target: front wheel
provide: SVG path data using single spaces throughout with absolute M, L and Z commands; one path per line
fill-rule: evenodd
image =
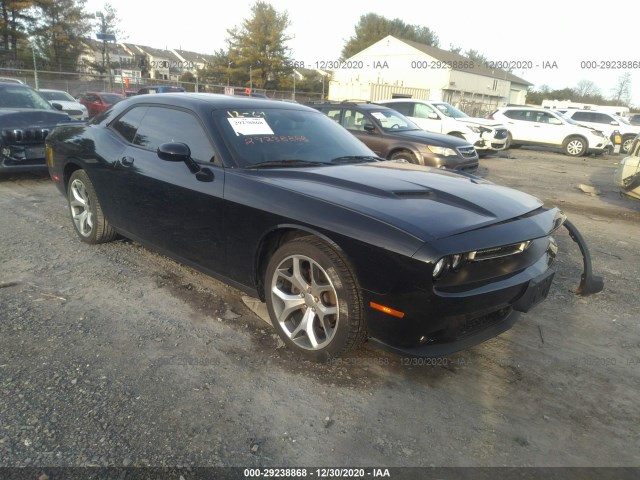
M 91 244 L 95 244 L 107 242 L 113 240 L 117 234 L 104 217 L 100 203 L 92 183 L 84 170 L 75 170 L 71 176 L 68 185 L 67 195 L 69 208 L 74 227 L 76 232 L 82 241 Z
M 564 141 L 563 147 L 564 151 L 567 155 L 577 157 L 586 154 L 587 150 L 587 144 L 585 140 L 579 137 L 571 137 Z
M 308 359 L 320 362 L 339 356 L 360 345 L 367 338 L 361 298 L 355 276 L 342 256 L 329 245 L 314 237 L 304 237 L 289 242 L 280 247 L 269 261 L 265 276 L 266 302 L 272 324 L 287 346 Z
M 620 148 L 620 152 L 623 154 L 627 155 L 629 152 L 633 143 L 635 137 L 631 136 L 629 137 L 623 137 L 622 144 Z
M 393 153 L 389 158 L 391 160 L 402 160 L 407 162 L 416 164 L 419 163 L 415 157 L 411 152 L 404 150 Z

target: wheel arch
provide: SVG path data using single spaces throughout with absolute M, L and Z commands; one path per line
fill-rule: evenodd
M 424 165 L 424 162 L 420 153 L 409 146 L 401 145 L 392 148 L 387 155 L 386 159 L 390 159 L 394 154 L 402 152 L 408 152 L 416 159 L 416 163 L 420 165 Z
M 78 164 L 74 162 L 69 162 L 64 166 L 63 175 L 63 183 L 65 191 L 67 191 L 70 178 L 75 171 L 80 170 L 83 168 Z
M 261 300 L 265 302 L 265 297 L 264 278 L 269 260 L 279 247 L 285 243 L 294 239 L 311 236 L 317 237 L 328 244 L 342 255 L 344 256 L 344 253 L 337 243 L 326 235 L 309 227 L 295 224 L 283 224 L 275 226 L 270 230 L 264 233 L 258 243 L 254 261 L 254 272 L 256 289 Z

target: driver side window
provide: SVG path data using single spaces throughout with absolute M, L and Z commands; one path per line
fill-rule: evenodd
M 436 112 L 430 107 L 426 105 L 422 104 L 416 104 L 415 107 L 414 116 L 418 118 L 423 118 L 428 119 L 430 114 L 435 114 Z

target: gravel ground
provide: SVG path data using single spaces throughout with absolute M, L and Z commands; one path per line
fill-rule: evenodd
M 640 203 L 620 198 L 611 182 L 617 156 L 570 158 L 561 154 L 521 149 L 481 161 L 480 174 L 497 183 L 516 187 L 562 207 L 590 243 L 596 272 L 606 277 L 605 291 L 588 299 L 575 296 L 581 265 L 579 251 L 565 234 L 560 235 L 561 260 L 550 297 L 504 334 L 470 350 L 444 358 L 410 360 L 365 347 L 338 364 L 320 365 L 302 361 L 285 349 L 269 327 L 242 303 L 240 292 L 125 239 L 94 247 L 81 243 L 73 231 L 64 200 L 46 176 L 16 175 L 0 177 L 0 466 L 357 466 L 639 466 L 640 323 L 637 280 L 640 276 Z M 601 194 L 589 196 L 576 188 L 579 183 L 595 186 Z

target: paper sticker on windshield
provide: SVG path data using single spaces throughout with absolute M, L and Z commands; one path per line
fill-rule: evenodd
M 252 135 L 273 135 L 274 133 L 264 118 L 227 118 L 237 136 Z
M 371 115 L 373 116 L 377 119 L 381 121 L 383 121 L 387 119 L 387 117 L 381 112 L 372 112 Z

